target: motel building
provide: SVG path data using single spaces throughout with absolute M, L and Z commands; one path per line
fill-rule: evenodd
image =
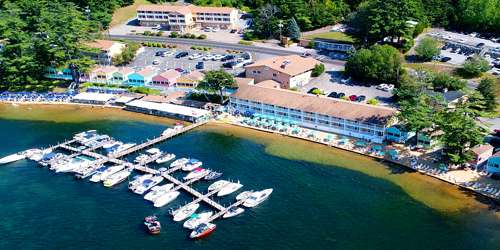
M 384 140 L 386 128 L 389 127 L 396 110 L 389 108 L 350 102 L 338 99 L 334 99 L 286 90 L 262 86 L 256 85 L 240 85 L 239 89 L 230 97 L 230 105 L 234 112 L 247 115 L 264 115 L 267 117 L 274 117 L 278 119 L 291 121 L 302 127 L 324 131 L 367 140 L 374 142 L 380 143 Z
M 236 29 L 238 26 L 238 10 L 234 8 L 224 7 L 205 7 L 190 5 L 179 5 L 157 4 L 151 4 L 147 5 L 142 5 L 137 8 L 137 15 L 140 25 L 145 26 L 151 26 L 160 25 L 168 30 L 186 32 L 188 32 L 195 28 L 203 28 L 208 27 L 224 29 Z

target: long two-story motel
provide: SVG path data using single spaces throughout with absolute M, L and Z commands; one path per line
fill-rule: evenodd
M 240 85 L 239 89 L 230 97 L 230 102 L 231 108 L 243 114 L 258 114 L 293 121 L 299 126 L 345 135 L 380 143 L 384 140 L 386 128 L 391 125 L 391 117 L 395 115 L 396 110 L 389 108 L 350 102 L 338 99 L 334 99 L 326 97 L 300 93 L 293 91 L 286 90 L 255 85 Z

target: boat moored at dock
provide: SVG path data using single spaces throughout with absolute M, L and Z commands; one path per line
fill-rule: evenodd
M 117 184 L 122 182 L 127 179 L 130 175 L 131 174 L 131 170 L 127 169 L 125 169 L 109 176 L 103 181 L 103 185 L 106 187 L 111 187 Z
M 225 180 L 220 180 L 218 181 L 217 181 L 211 184 L 208 188 L 208 190 L 209 192 L 214 190 L 218 190 L 225 186 L 226 185 L 230 183 L 229 181 Z
M 136 186 L 134 188 L 132 191 L 137 194 L 142 195 L 147 191 L 158 184 L 162 181 L 163 181 L 163 178 L 164 177 L 156 175 L 158 176 L 153 176 L 152 178 L 143 180 L 143 182 Z
M 213 214 L 213 212 L 211 211 L 206 211 L 208 212 L 196 213 L 191 215 L 189 219 L 184 222 L 183 227 L 189 229 L 194 229 L 199 225 L 208 221 L 208 220 Z
M 181 158 L 176 160 L 170 164 L 170 167 L 174 168 L 175 167 L 184 165 L 190 160 L 187 158 Z
M 180 208 L 172 213 L 173 216 L 173 220 L 177 222 L 180 221 L 184 220 L 188 217 L 192 215 L 198 209 L 200 205 L 197 203 L 193 203 L 195 204 L 189 204 Z
M 180 195 L 180 192 L 176 191 L 170 191 L 160 196 L 154 200 L 154 207 L 158 207 L 156 208 L 162 207 L 174 200 Z
M 184 177 L 182 178 L 185 180 L 189 180 L 195 178 L 200 178 L 198 177 L 206 176 L 209 172 L 210 171 L 202 168 L 197 168 L 195 169 Z
M 174 186 L 175 185 L 171 183 L 163 185 L 152 187 L 150 191 L 144 196 L 144 199 L 150 201 L 154 202 L 157 198 L 170 191 Z
M 172 160 L 177 156 L 174 154 L 166 154 L 162 156 L 156 160 L 157 165 L 158 164 L 162 164 Z
M 200 161 L 196 159 L 189 159 L 188 162 L 186 162 L 182 168 L 183 171 L 192 171 L 197 168 L 201 167 L 203 163 Z
M 248 207 L 254 207 L 258 205 L 264 201 L 270 196 L 273 191 L 273 189 L 266 189 L 264 190 L 252 193 L 245 201 L 243 204 L 243 206 Z
M 224 212 L 223 218 L 230 218 L 238 215 L 244 212 L 246 210 L 244 209 L 236 206 L 232 206 L 234 207 L 229 208 L 225 214 Z
M 244 186 L 238 182 L 240 181 L 236 182 L 238 183 L 230 183 L 225 186 L 221 189 L 220 190 L 217 194 L 217 196 L 225 196 L 230 194 L 236 191 L 242 187 Z
M 90 181 L 94 182 L 98 182 L 103 181 L 110 176 L 124 169 L 126 167 L 122 165 L 114 165 L 116 166 L 112 166 L 106 169 L 102 172 L 94 174 L 91 178 Z
M 216 226 L 215 224 L 209 223 L 201 223 L 196 229 L 191 232 L 190 237 L 191 238 L 193 239 L 197 239 L 205 237 L 212 233 L 215 230 Z
M 26 158 L 25 154 L 23 152 L 19 152 L 19 153 L 12 154 L 8 156 L 6 156 L 2 158 L 0 158 L 0 165 L 6 164 L 21 160 Z

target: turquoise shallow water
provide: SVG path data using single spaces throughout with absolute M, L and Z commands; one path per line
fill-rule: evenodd
M 187 231 L 167 217 L 168 207 L 156 209 L 141 197 L 128 191 L 125 183 L 109 190 L 98 184 L 76 180 L 70 175 L 56 174 L 29 161 L 20 161 L 0 168 L 0 249 L 248 249 L 498 249 L 498 238 L 500 223 L 484 211 L 473 214 L 462 214 L 446 215 L 433 210 L 414 200 L 392 183 L 349 170 L 284 159 L 266 154 L 263 146 L 244 139 L 200 131 L 193 131 L 157 146 L 163 150 L 175 153 L 178 157 L 189 156 L 201 159 L 206 167 L 223 171 L 225 178 L 238 179 L 245 185 L 243 190 L 271 188 L 275 190 L 268 201 L 236 218 L 216 221 L 217 229 L 209 238 L 198 241 L 189 240 Z M 72 134 L 88 129 L 95 129 L 121 140 L 138 142 L 162 132 L 163 126 L 137 122 L 102 121 L 76 124 L 24 121 L 0 120 L 0 156 L 28 148 L 44 146 L 69 138 Z M 163 228 L 161 235 L 151 236 L 146 233 L 141 223 L 144 216 L 154 213 L 159 215 Z M 187 194 L 183 194 L 169 207 L 181 205 L 191 199 Z M 207 183 L 197 183 L 192 186 L 202 191 L 207 187 Z M 228 205 L 234 195 L 219 201 Z

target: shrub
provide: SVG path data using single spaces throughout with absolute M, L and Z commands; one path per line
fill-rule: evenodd
M 339 99 L 345 100 L 349 100 L 350 99 L 346 96 L 343 96 Z
M 198 36 L 197 39 L 205 39 L 208 37 L 204 34 L 202 34 Z
M 314 89 L 311 93 L 315 95 L 324 95 L 324 92 L 320 89 Z
M 308 48 L 314 48 L 315 45 L 314 40 L 313 42 L 312 40 L 308 42 L 307 47 Z
M 191 39 L 196 39 L 197 36 L 194 34 L 190 34 L 189 37 Z
M 440 53 L 440 47 L 439 43 L 436 39 L 429 37 L 424 37 L 416 47 L 415 50 L 416 53 L 419 58 L 424 61 L 428 61 L 432 60 L 433 57 L 439 55 Z
M 192 50 L 196 50 L 198 48 L 195 46 L 191 46 L 190 49 Z
M 160 32 L 157 32 L 156 36 L 163 36 L 164 32 L 162 31 L 158 31 Z
M 423 22 L 419 22 L 415 27 L 413 32 L 413 36 L 414 38 L 416 37 L 423 32 L 426 27 L 426 24 Z
M 179 33 L 174 31 L 175 32 L 171 32 L 169 36 L 169 37 L 173 38 L 177 38 L 179 35 Z
M 441 91 L 445 89 L 450 90 L 459 90 L 464 88 L 466 84 L 466 82 L 465 81 L 455 77 L 453 77 L 446 73 L 438 73 L 436 74 L 435 74 L 432 80 L 432 84 L 435 90 L 437 90 Z
M 254 32 L 245 31 L 243 34 L 243 39 L 247 41 L 251 41 L 256 39 L 253 33 Z
M 206 47 L 203 47 L 203 48 L 204 51 L 208 51 L 210 49 Z
M 367 99 L 367 104 L 374 105 L 378 105 L 379 101 L 377 99 L 373 98 L 372 98 L 368 100 Z
M 144 30 L 143 35 L 148 36 L 152 35 L 152 32 L 150 31 L 145 31 Z
M 167 44 L 162 44 L 162 48 L 167 48 Z
M 470 78 L 473 77 L 477 77 L 481 75 L 483 73 L 489 70 L 490 70 L 490 66 L 488 62 L 488 61 L 481 57 L 476 55 L 469 59 L 465 61 L 461 68 L 460 68 L 458 72 L 464 77 Z
M 237 43 L 244 45 L 252 45 L 252 42 L 250 41 L 241 40 Z
M 316 64 L 313 69 L 311 74 L 313 77 L 317 77 L 321 75 L 325 70 L 325 68 L 324 64 L 320 63 L 322 64 Z

